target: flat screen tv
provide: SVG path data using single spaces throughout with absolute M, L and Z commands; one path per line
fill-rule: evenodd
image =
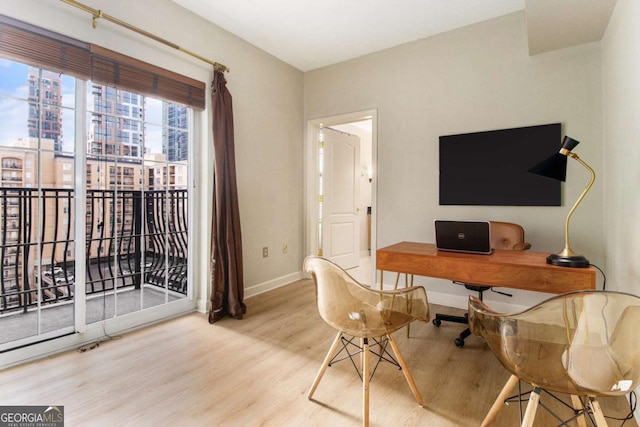
M 561 143 L 561 123 L 542 125 L 455 135 L 440 136 L 439 141 L 439 205 L 483 205 L 506 206 L 559 206 L 561 202 L 561 187 L 559 181 L 530 173 L 526 171 L 559 150 Z

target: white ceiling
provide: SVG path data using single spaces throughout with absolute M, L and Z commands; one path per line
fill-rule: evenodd
M 434 35 L 443 32 L 524 9 L 524 0 L 324 0 L 320 1 L 294 0 L 173 0 L 173 1 L 302 71 L 307 71 Z
M 521 10 L 526 9 L 530 53 L 534 54 L 600 39 L 605 29 L 616 0 L 326 0 L 320 1 L 292 0 L 171 0 L 302 71 L 307 71 L 336 63 Z

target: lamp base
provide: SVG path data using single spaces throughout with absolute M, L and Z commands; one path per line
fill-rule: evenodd
M 582 268 L 589 267 L 590 263 L 587 258 L 581 255 L 572 255 L 570 256 L 558 254 L 552 254 L 547 257 L 547 263 L 553 265 L 564 267 L 573 267 Z

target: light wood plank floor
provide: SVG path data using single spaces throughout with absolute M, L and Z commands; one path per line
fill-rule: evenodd
M 311 402 L 307 400 L 306 393 L 334 336 L 334 331 L 322 322 L 316 311 L 314 290 L 310 281 L 304 280 L 247 300 L 248 312 L 243 320 L 225 319 L 211 326 L 204 314 L 191 314 L 124 335 L 121 339 L 107 342 L 86 353 L 69 352 L 0 372 L 0 405 L 64 405 L 67 426 L 357 426 L 361 424 L 361 396 L 359 379 L 348 362 L 339 363 L 328 369 Z M 508 377 L 507 373 L 480 338 L 471 336 L 463 349 L 452 344 L 462 325 L 446 323 L 438 329 L 431 324 L 413 323 L 408 340 L 403 329 L 395 334 L 427 407 L 422 408 L 417 405 L 401 372 L 389 364 L 380 365 L 371 383 L 371 426 L 478 426 Z M 627 414 L 628 406 L 624 398 L 600 400 L 606 415 L 619 417 Z M 494 426 L 518 426 L 518 404 L 503 407 Z M 550 426 L 558 424 L 540 408 L 535 426 Z M 457 311 L 432 305 L 432 313 Z M 624 426 L 637 425 L 632 420 Z

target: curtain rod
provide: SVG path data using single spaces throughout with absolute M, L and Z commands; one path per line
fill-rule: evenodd
M 195 53 L 181 47 L 173 43 L 148 32 L 102 12 L 102 10 L 97 10 L 74 0 L 60 0 L 65 3 L 85 11 L 93 15 L 92 25 L 94 29 L 96 28 L 98 19 L 102 18 L 142 35 L 152 39 L 158 42 L 180 51 L 207 63 L 211 64 L 215 69 L 224 72 L 228 72 L 231 70 L 224 65 L 217 62 L 211 61 Z

